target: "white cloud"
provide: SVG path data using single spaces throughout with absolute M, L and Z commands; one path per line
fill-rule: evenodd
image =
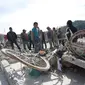
M 6 29 L 6 33 L 8 31 L 8 27 L 11 26 L 15 29 L 13 30 L 16 31 L 18 33 L 20 33 L 22 29 L 27 29 L 28 31 L 31 30 L 33 22 L 36 21 L 39 23 L 39 27 L 44 30 L 46 30 L 44 29 L 48 26 L 52 26 L 50 27 L 56 26 L 54 27 L 65 25 L 67 20 L 70 19 L 74 20 L 78 19 L 76 20 L 80 19 L 78 20 L 83 19 L 84 21 L 85 17 L 84 5 L 85 1 L 83 0 L 28 0 L 30 4 L 28 4 L 28 7 L 18 10 L 15 12 L 9 14 L 3 17 L 0 21 L 0 29 L 1 31 L 1 27 Z M 16 0 L 15 1 L 16 3 Z

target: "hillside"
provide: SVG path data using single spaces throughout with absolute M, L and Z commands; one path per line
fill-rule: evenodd
M 77 20 L 73 22 L 73 24 L 78 30 L 85 29 L 85 20 Z

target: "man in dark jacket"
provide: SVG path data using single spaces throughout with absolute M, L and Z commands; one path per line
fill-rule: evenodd
M 73 34 L 76 32 L 77 32 L 77 28 L 76 28 L 72 25 L 72 21 L 70 20 L 68 20 L 67 23 L 67 25 Z
M 72 22 L 73 21 L 69 20 L 67 22 L 67 28 L 68 26 L 67 31 L 67 36 L 68 40 L 69 40 L 71 36 L 71 31 L 73 35 L 76 31 L 77 33 L 77 28 L 73 26 Z
M 13 50 L 14 48 L 14 43 L 15 43 L 19 50 L 20 52 L 21 50 L 17 42 L 17 37 L 16 33 L 12 31 L 12 27 L 9 27 L 9 31 L 10 30 L 7 34 L 8 41 L 9 41 L 12 47 Z

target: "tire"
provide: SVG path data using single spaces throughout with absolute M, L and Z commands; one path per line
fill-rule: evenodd
M 15 59 L 24 64 L 31 68 L 41 71 L 48 71 L 50 69 L 50 65 L 48 61 L 44 58 L 39 56 L 40 57 L 36 56 L 32 55 L 34 54 L 26 54 L 20 53 L 10 49 L 2 49 L 1 52 L 7 56 L 11 58 Z M 37 61 L 37 62 L 36 63 L 36 61 Z

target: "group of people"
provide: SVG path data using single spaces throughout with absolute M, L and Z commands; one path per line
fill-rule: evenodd
M 30 51 L 32 47 L 34 48 L 35 52 L 38 52 L 39 50 L 46 49 L 47 48 L 45 32 L 44 32 L 41 30 L 40 29 L 38 26 L 38 24 L 39 23 L 35 22 L 33 23 L 33 27 L 31 31 L 30 30 L 28 34 L 24 28 L 21 34 L 20 34 L 23 45 L 24 50 L 26 50 L 26 45 Z M 54 47 L 58 47 L 59 45 L 59 41 L 58 36 L 62 34 L 59 34 L 58 30 L 54 29 L 56 28 L 54 26 L 52 30 L 50 27 L 47 27 L 48 32 L 47 30 L 48 43 L 50 44 L 50 49 Z M 21 50 L 21 49 L 17 42 L 17 35 L 14 31 L 13 33 L 12 27 L 9 27 L 9 31 L 10 30 L 7 34 L 7 36 L 8 42 L 9 40 L 13 50 L 14 48 L 14 43 L 15 43 L 19 50 L 20 52 Z M 72 25 L 72 21 L 70 19 L 67 23 L 68 28 L 67 29 L 66 35 L 68 39 L 69 40 L 71 36 L 71 32 L 74 33 L 78 30 Z M 45 44 L 45 46 L 42 45 Z

